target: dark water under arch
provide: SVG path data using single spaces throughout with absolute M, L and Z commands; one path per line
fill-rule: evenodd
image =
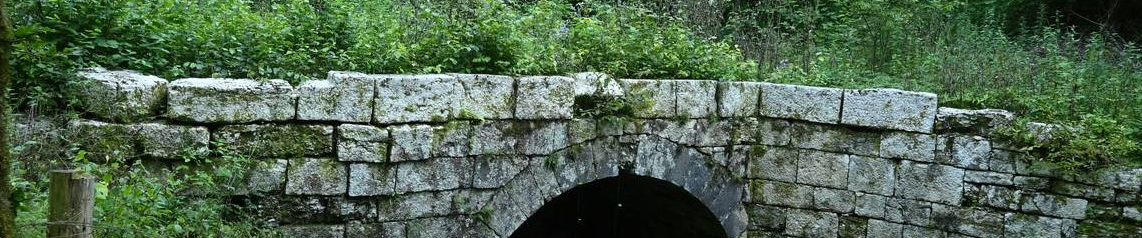
M 610 237 L 637 238 L 644 237 L 667 238 L 673 237 L 684 238 L 727 237 L 716 216 L 697 199 L 685 190 L 667 181 L 645 176 L 622 174 L 621 175 L 597 180 L 574 187 L 546 203 L 520 226 L 510 237 L 515 238 L 563 237 L 602 238 Z

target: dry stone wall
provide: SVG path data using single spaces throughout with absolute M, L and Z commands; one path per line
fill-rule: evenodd
M 181 153 L 205 153 L 217 145 L 268 162 L 254 169 L 243 194 L 257 194 L 252 214 L 282 225 L 283 232 L 298 237 L 506 237 L 545 202 L 577 185 L 618 174 L 620 169 L 669 181 L 689 191 L 713 212 L 731 237 L 1025 237 L 1133 236 L 1142 231 L 1142 169 L 1120 170 L 1068 176 L 1026 164 L 1026 155 L 990 137 L 991 131 L 1011 121 L 1012 114 L 997 110 L 966 110 L 938 107 L 935 94 L 885 89 L 850 90 L 764 83 L 681 80 L 611 79 L 600 73 L 522 77 L 459 74 L 393 75 L 331 72 L 326 80 L 304 82 L 296 88 L 281 80 L 195 79 L 164 80 L 131 72 L 91 69 L 79 75 L 93 82 L 83 93 L 87 118 L 68 122 L 69 131 L 102 139 L 84 145 L 93 153 L 113 153 L 105 148 L 125 149 L 150 160 L 171 160 Z M 623 120 L 577 117 L 577 95 L 616 96 L 641 94 L 653 104 Z M 1119 233 L 1093 233 L 1096 227 Z

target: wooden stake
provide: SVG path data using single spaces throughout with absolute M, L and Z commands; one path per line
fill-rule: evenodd
M 93 217 L 94 195 L 95 190 L 93 177 L 74 170 L 52 170 L 50 175 L 48 227 L 47 238 L 93 238 L 93 227 L 92 223 Z

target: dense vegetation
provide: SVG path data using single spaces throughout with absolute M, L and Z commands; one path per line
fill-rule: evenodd
M 1085 129 L 1051 142 L 1053 150 L 1029 147 L 1052 165 L 1071 170 L 1140 164 L 1142 131 L 1142 52 L 1136 45 L 1142 35 L 1128 7 L 1063 1 L 984 1 L 950 0 L 906 1 L 868 0 L 773 1 L 725 0 L 592 0 L 474 0 L 450 1 L 395 0 L 29 0 L 8 2 L 14 26 L 13 83 L 9 96 L 19 112 L 34 114 L 70 114 L 76 99 L 67 92 L 75 86 L 74 69 L 95 66 L 136 70 L 168 78 L 199 77 L 282 78 L 295 82 L 323 77 L 328 70 L 349 70 L 376 73 L 458 72 L 527 75 L 595 71 L 631 78 L 690 78 L 720 80 L 750 80 L 851 88 L 891 87 L 940 93 L 941 105 L 968 108 L 1004 108 L 1028 120 L 1055 122 Z M 207 234 L 222 225 L 211 223 L 170 223 L 193 216 L 218 218 L 221 207 L 189 206 L 192 202 L 220 205 L 218 198 L 187 199 L 176 195 L 180 187 L 157 184 L 189 184 L 193 176 L 136 176 L 129 172 L 101 180 L 113 193 L 129 195 L 101 201 L 100 215 L 116 217 L 109 226 L 137 224 L 132 229 L 163 231 L 167 234 Z M 17 190 L 31 193 L 45 187 L 30 170 L 36 166 L 17 163 Z M 178 207 L 207 207 L 197 213 L 155 214 L 153 210 L 130 210 L 134 205 L 158 203 Z M 21 222 L 34 222 L 43 204 L 27 204 L 35 198 L 22 197 Z M 155 189 L 160 193 L 142 193 L 142 188 Z M 1023 137 L 1017 127 L 1009 136 Z

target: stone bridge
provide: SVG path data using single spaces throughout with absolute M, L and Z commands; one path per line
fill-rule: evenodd
M 1067 176 L 1026 164 L 1026 155 L 991 137 L 992 130 L 1010 123 L 1012 114 L 997 110 L 966 110 L 938 107 L 936 94 L 884 89 L 851 90 L 751 82 L 615 79 L 597 73 L 524 77 L 460 74 L 416 75 L 380 75 L 330 71 L 327 80 L 309 81 L 295 87 L 281 80 L 205 79 L 167 80 L 126 71 L 91 69 L 79 74 L 91 83 L 83 93 L 85 118 L 68 122 L 68 130 L 104 140 L 84 144 L 91 153 L 108 153 L 109 147 L 139 153 L 144 160 L 170 161 L 183 153 L 204 153 L 218 146 L 265 161 L 253 171 L 239 196 L 254 198 L 255 216 L 274 221 L 287 234 L 298 237 L 509 237 L 547 202 L 579 185 L 624 174 L 650 177 L 682 189 L 702 204 L 727 237 L 1077 237 L 1086 229 L 1113 225 L 1126 233 L 1139 232 L 1142 170 L 1117 170 L 1082 176 Z M 631 110 L 605 110 L 611 104 Z

